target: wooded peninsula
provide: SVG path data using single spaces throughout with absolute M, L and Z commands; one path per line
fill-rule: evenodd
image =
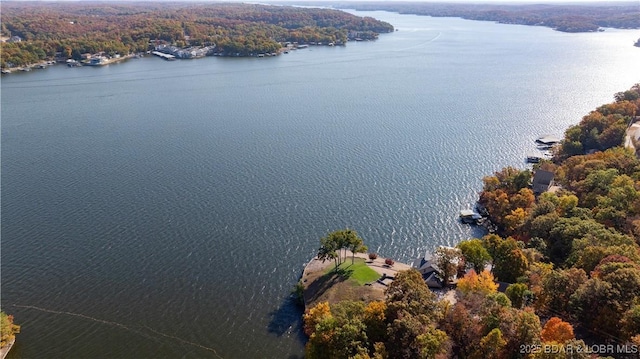
M 160 45 L 172 45 L 178 48 L 197 47 L 209 47 L 211 55 L 230 56 L 255 56 L 262 53 L 276 53 L 287 43 L 333 45 L 343 45 L 350 39 L 366 40 L 375 39 L 379 34 L 394 31 L 393 25 L 368 17 L 359 17 L 339 10 L 250 4 L 217 3 L 121 2 L 3 2 L 1 18 L 2 51 L 1 68 L 22 66 L 46 60 L 65 59 L 81 60 L 83 54 L 103 53 L 107 56 L 123 55 L 149 51 Z
M 303 316 L 305 333 L 309 338 L 306 348 L 306 358 L 370 358 L 383 359 L 448 358 L 636 358 L 640 352 L 640 161 L 636 152 L 640 144 L 638 137 L 631 129 L 640 125 L 640 83 L 628 90 L 615 94 L 615 101 L 601 106 L 583 117 L 580 123 L 567 129 L 563 140 L 552 149 L 554 156 L 524 170 L 508 167 L 484 178 L 478 201 L 494 232 L 483 237 L 463 241 L 454 248 L 440 247 L 434 253 L 432 267 L 453 296 L 441 300 L 427 285 L 422 263 L 384 278 L 387 288 L 382 299 L 343 299 L 353 293 L 363 298 L 356 277 L 365 277 L 360 267 L 376 259 L 373 252 L 364 264 L 346 260 L 306 287 L 312 289 L 317 281 L 342 285 L 342 293 L 315 297 L 328 298 L 307 308 Z M 358 252 L 367 250 L 355 231 L 336 231 L 321 240 L 317 259 L 336 260 L 346 248 Z M 535 184 L 540 173 L 553 180 L 541 188 Z

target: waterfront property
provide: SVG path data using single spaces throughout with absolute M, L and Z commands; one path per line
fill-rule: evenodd
M 422 257 L 418 258 L 413 262 L 412 267 L 418 271 L 422 276 L 426 283 L 429 288 L 444 288 L 444 281 L 440 275 L 441 270 L 437 263 L 436 259 L 433 254 L 427 251 Z M 453 249 L 451 250 L 460 251 L 457 248 L 444 246 L 440 246 L 440 248 Z M 457 279 L 454 278 L 450 283 L 454 284 L 457 283 Z
M 535 172 L 532 183 L 532 188 L 533 192 L 537 195 L 545 192 L 549 190 L 553 182 L 554 177 L 554 173 L 549 171 L 541 170 L 540 169 Z
M 387 264 L 387 259 L 380 257 L 370 259 L 366 253 L 355 253 L 355 265 L 350 264 L 352 260 L 348 259 L 340 265 L 337 271 L 333 270 L 334 262 L 329 260 L 323 261 L 315 257 L 307 263 L 300 280 L 304 288 L 303 300 L 306 307 L 310 307 L 321 301 L 337 302 L 343 300 L 363 300 L 383 300 L 386 287 L 392 282 L 399 271 L 407 270 L 412 267 L 407 264 L 393 261 L 393 265 Z M 348 258 L 352 256 L 351 252 L 347 250 L 345 256 Z

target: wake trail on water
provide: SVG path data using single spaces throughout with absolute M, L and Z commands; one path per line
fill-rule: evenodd
M 442 34 L 442 32 L 438 32 L 438 34 L 434 37 L 430 39 L 419 44 L 410 46 L 405 48 L 399 49 L 396 51 L 405 51 L 417 48 L 423 47 L 427 44 L 437 40 Z
M 101 319 L 89 316 L 79 313 L 64 311 L 60 311 L 29 305 L 20 305 L 14 304 L 13 307 L 35 310 L 48 313 L 73 316 L 116 327 L 153 339 L 153 335 L 149 335 L 138 330 L 135 328 L 142 328 L 147 330 L 155 335 L 156 339 L 160 336 L 176 340 L 180 342 L 212 352 L 217 358 L 223 359 L 223 357 L 219 355 L 215 349 L 182 338 L 157 331 L 145 325 L 141 326 L 130 326 L 120 323 Z

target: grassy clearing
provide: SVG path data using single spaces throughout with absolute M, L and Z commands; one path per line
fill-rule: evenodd
M 367 283 L 377 280 L 381 276 L 377 272 L 372 269 L 365 263 L 365 259 L 360 258 L 356 258 L 354 263 L 352 265 L 350 257 L 337 268 L 337 273 L 346 280 L 350 279 L 355 282 L 361 286 Z M 332 267 L 326 272 L 329 273 L 334 272 L 334 267 Z
M 367 265 L 364 259 L 356 258 L 355 262 L 352 266 L 350 257 L 339 267 L 336 273 L 333 264 L 326 269 L 311 273 L 303 280 L 306 286 L 303 292 L 304 301 L 309 309 L 321 301 L 327 301 L 333 304 L 344 300 L 361 301 L 368 302 L 376 300 L 384 300 L 385 296 L 383 288 L 375 286 L 367 286 L 363 284 L 377 280 L 381 276 Z

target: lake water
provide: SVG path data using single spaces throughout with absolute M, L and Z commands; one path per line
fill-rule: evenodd
M 361 13 L 391 22 L 399 30 L 372 42 L 349 43 L 346 47 L 314 47 L 273 58 L 214 58 L 169 62 L 147 57 L 98 68 L 60 66 L 2 77 L 2 306 L 23 327 L 10 358 L 297 358 L 304 354 L 299 311 L 288 297 L 306 262 L 315 254 L 320 238 L 330 231 L 347 227 L 357 230 L 371 250 L 405 263 L 440 244 L 452 245 L 475 234 L 456 221 L 458 211 L 472 205 L 481 187 L 481 177 L 508 165 L 524 167 L 524 157 L 540 134 L 560 134 L 588 112 L 640 80 L 640 49 L 631 46 L 639 31 L 611 30 L 602 33 L 568 34 L 541 28 L 374 12 Z

